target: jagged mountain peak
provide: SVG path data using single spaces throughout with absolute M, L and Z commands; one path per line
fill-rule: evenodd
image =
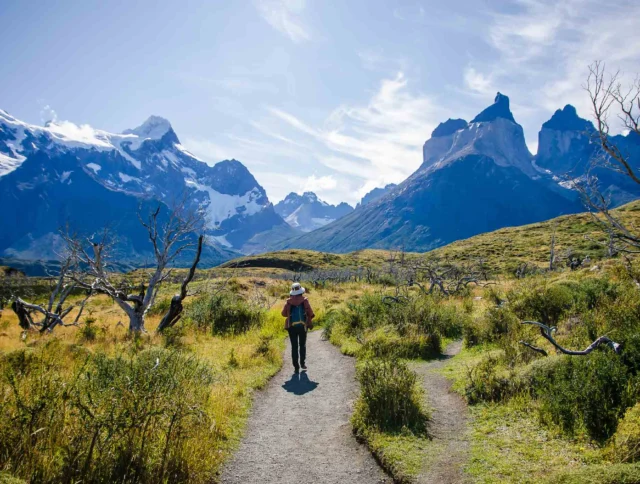
M 438 137 L 447 136 L 452 134 L 459 130 L 467 127 L 468 125 L 467 121 L 463 119 L 454 119 L 450 118 L 446 121 L 440 123 L 432 133 L 430 137 Z
M 308 191 L 301 195 L 293 192 L 289 193 L 284 199 L 275 205 L 275 210 L 291 227 L 306 232 L 319 228 L 353 211 L 353 207 L 343 202 L 335 206 L 321 200 L 314 192 Z
M 470 123 L 485 122 L 489 122 L 499 118 L 503 118 L 511 121 L 515 123 L 515 120 L 510 110 L 510 102 L 508 96 L 501 94 L 503 93 L 498 92 L 493 102 L 495 103 L 485 109 L 474 118 Z
M 578 116 L 575 106 L 568 104 L 562 109 L 556 110 L 552 117 L 542 125 L 542 129 L 549 129 L 561 131 L 591 131 L 594 129 L 591 122 Z
M 156 115 L 151 115 L 146 121 L 136 128 L 124 130 L 122 134 L 134 134 L 144 139 L 152 139 L 159 140 L 163 138 L 168 132 L 173 131 L 171 124 L 167 119 Z

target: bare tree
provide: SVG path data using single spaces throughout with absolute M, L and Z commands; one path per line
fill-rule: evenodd
M 189 271 L 181 285 L 180 293 L 173 298 L 171 306 L 162 321 L 159 330 L 169 327 L 177 322 L 182 311 L 182 301 L 188 296 L 187 287 L 193 277 L 202 252 L 203 236 L 199 237 L 196 242 L 193 234 L 202 228 L 203 217 L 202 212 L 186 211 L 185 200 L 169 213 L 167 221 L 163 223 L 159 218 L 161 211 L 160 205 L 146 219 L 140 218 L 141 223 L 147 230 L 149 239 L 152 245 L 155 262 L 153 269 L 147 274 L 148 280 L 138 286 L 136 292 L 130 292 L 128 287 L 123 288 L 116 282 L 110 267 L 110 237 L 106 231 L 99 241 L 87 240 L 66 236 L 67 245 L 78 261 L 81 271 L 73 276 L 74 282 L 94 292 L 109 295 L 127 315 L 129 319 L 129 330 L 135 332 L 145 331 L 145 316 L 155 300 L 158 291 L 162 283 L 173 273 L 175 260 L 187 249 L 196 247 L 196 255 Z
M 69 277 L 77 261 L 72 254 L 68 254 L 63 261 L 60 268 L 60 272 L 46 304 L 42 305 L 28 302 L 17 296 L 13 295 L 11 305 L 12 309 L 17 315 L 20 327 L 26 330 L 37 328 L 42 332 L 51 331 L 58 325 L 66 326 L 71 325 L 77 325 L 87 302 L 94 292 L 91 288 L 87 288 L 86 296 L 77 304 L 68 303 L 68 298 L 80 286 Z M 77 306 L 78 310 L 72 323 L 68 324 L 64 321 Z M 42 319 L 35 321 L 33 315 L 37 313 L 42 314 Z
M 620 80 L 620 72 L 607 76 L 604 62 L 596 62 L 589 67 L 589 74 L 584 88 L 588 93 L 597 130 L 596 137 L 602 150 L 591 162 L 586 174 L 575 184 L 594 220 L 609 238 L 605 244 L 609 255 L 619 252 L 640 252 L 640 236 L 634 228 L 629 227 L 611 212 L 609 198 L 601 192 L 594 169 L 601 166 L 619 173 L 640 186 L 640 177 L 637 171 L 637 165 L 630 155 L 614 142 L 610 134 L 610 115 L 615 111 L 619 120 L 626 129 L 640 136 L 640 78 L 636 79 L 633 83 L 625 87 Z

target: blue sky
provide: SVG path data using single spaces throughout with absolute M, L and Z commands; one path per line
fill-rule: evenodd
M 28 122 L 40 124 L 54 117 L 115 132 L 140 125 L 151 113 L 169 118 L 183 144 L 207 163 L 235 157 L 248 166 L 274 203 L 291 191 L 313 190 L 326 201 L 353 203 L 373 187 L 403 180 L 421 164 L 421 146 L 438 123 L 452 116 L 468 119 L 492 102 L 497 90 L 510 96 L 515 119 L 523 125 L 529 148 L 535 153 L 539 126 L 558 108 L 572 102 L 584 118 L 589 116 L 587 98 L 582 88 L 588 63 L 600 58 L 631 80 L 640 70 L 640 1 L 564 0 L 473 1 L 291 0 L 220 1 L 216 0 L 109 2 L 90 0 L 39 2 L 3 0 L 0 4 L 0 79 L 0 107 Z

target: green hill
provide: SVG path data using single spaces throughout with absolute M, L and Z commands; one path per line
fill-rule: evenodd
M 555 256 L 562 261 L 569 253 L 582 257 L 588 256 L 593 260 L 602 259 L 607 253 L 602 243 L 606 242 L 606 236 L 588 213 L 557 217 L 547 221 L 523 226 L 506 228 L 457 241 L 424 254 L 412 253 L 404 253 L 406 261 L 421 257 L 445 259 L 456 262 L 468 262 L 483 259 L 490 269 L 498 273 L 512 273 L 519 264 L 526 262 L 539 267 L 548 266 L 551 240 L 555 231 Z M 307 250 L 292 249 L 238 258 L 223 264 L 221 268 L 267 268 L 303 271 L 318 269 L 330 269 L 368 267 L 379 267 L 403 256 L 401 251 L 375 250 L 368 249 L 344 254 L 337 254 Z M 623 222 L 632 227 L 640 227 L 640 201 L 636 201 L 614 210 Z

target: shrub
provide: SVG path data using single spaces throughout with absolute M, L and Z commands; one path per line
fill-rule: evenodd
M 480 361 L 478 364 L 469 370 L 465 394 L 468 403 L 475 404 L 484 401 L 496 402 L 504 400 L 514 394 L 518 388 L 514 375 L 510 373 L 500 365 L 500 361 L 497 357 L 489 356 Z
M 235 334 L 245 332 L 251 328 L 261 325 L 265 319 L 265 309 L 250 305 L 238 296 L 225 293 L 210 295 L 199 298 L 186 309 L 186 316 L 200 328 L 209 328 L 215 334 Z
M 620 422 L 616 431 L 611 440 L 609 447 L 609 453 L 615 462 L 624 463 L 640 461 L 640 403 L 636 403 L 633 407 L 629 408 Z
M 175 351 L 160 349 L 146 350 L 129 357 L 67 351 L 60 343 L 52 342 L 36 350 L 23 350 L 5 355 L 0 361 L 0 468 L 31 482 L 209 482 L 214 479 L 214 470 L 208 449 L 215 437 L 207 414 L 213 376 L 210 370 L 194 358 Z
M 386 326 L 370 333 L 367 337 L 359 353 L 359 356 L 368 357 L 422 358 L 427 359 L 437 357 L 441 352 L 441 338 L 438 333 L 428 334 L 419 333 L 415 334 L 405 334 L 401 336 L 396 329 L 390 326 Z
M 511 309 L 519 319 L 526 319 L 539 321 L 545 324 L 554 326 L 573 308 L 574 302 L 574 292 L 565 285 L 556 284 L 554 285 L 545 281 L 541 284 L 537 282 L 522 284 L 518 289 L 511 292 L 508 296 L 509 305 Z
M 423 406 L 423 393 L 417 381 L 417 376 L 405 363 L 393 358 L 373 358 L 362 361 L 358 367 L 357 376 L 361 389 L 360 395 L 356 403 L 352 422 L 357 433 L 365 435 L 370 428 L 388 432 L 408 431 L 418 434 L 425 434 L 428 420 L 428 415 Z
M 549 371 L 534 375 L 532 382 L 535 394 L 541 403 L 540 414 L 543 421 L 559 425 L 565 432 L 572 434 L 583 428 L 591 438 L 601 441 L 606 440 L 614 433 L 619 419 L 627 408 L 634 403 L 636 393 L 635 382 L 631 377 L 629 370 L 617 355 L 607 351 L 597 351 L 583 357 L 562 357 L 562 361 Z
M 84 324 L 79 328 L 78 334 L 81 340 L 89 342 L 95 340 L 97 336 L 98 332 L 97 328 L 95 327 L 96 319 L 92 317 L 87 317 L 84 322 Z

